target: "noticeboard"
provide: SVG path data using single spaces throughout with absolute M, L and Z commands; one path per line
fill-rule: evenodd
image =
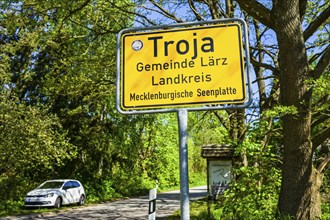
M 244 68 L 244 63 L 242 35 L 242 25 L 238 22 L 224 23 L 218 24 L 168 28 L 147 30 L 124 30 L 118 35 L 117 80 L 117 106 L 121 111 L 140 110 L 150 110 L 166 108 L 176 108 L 184 106 L 193 106 L 227 104 L 241 104 L 247 101 L 246 82 L 246 74 Z
M 232 178 L 232 173 L 231 175 L 232 169 L 232 162 L 230 161 L 212 160 L 208 160 L 208 171 L 209 195 L 214 198 L 221 194 L 227 189 L 229 188 L 229 183 L 231 182 Z

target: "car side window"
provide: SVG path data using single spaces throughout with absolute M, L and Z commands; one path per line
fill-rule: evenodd
M 69 189 L 73 187 L 71 181 L 68 181 L 68 183 L 67 181 L 63 187 L 63 189 L 66 189 L 64 190 Z
M 73 186 L 73 188 L 77 188 L 81 186 L 80 185 L 77 181 L 71 181 L 71 182 Z

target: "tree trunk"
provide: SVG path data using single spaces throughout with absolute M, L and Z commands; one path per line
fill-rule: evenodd
M 321 196 L 320 189 L 322 184 L 323 178 L 323 173 L 318 171 L 317 169 L 313 169 L 313 174 L 311 181 L 312 184 L 311 189 L 311 213 L 312 219 L 318 219 L 320 218 L 322 213 L 321 210 Z
M 316 204 L 312 209 L 313 200 L 316 187 L 314 187 L 316 174 L 312 164 L 311 123 L 311 97 L 306 85 L 305 81 L 308 75 L 308 64 L 300 17 L 298 0 L 284 1 L 274 1 L 272 17 L 273 15 L 274 26 L 277 37 L 280 50 L 279 55 L 281 102 L 284 106 L 295 106 L 298 112 L 297 114 L 288 114 L 283 117 L 283 146 L 284 144 L 282 175 L 282 181 L 278 207 L 280 215 L 286 216 L 290 216 L 296 219 L 315 219 L 317 216 L 314 212 L 320 204 Z

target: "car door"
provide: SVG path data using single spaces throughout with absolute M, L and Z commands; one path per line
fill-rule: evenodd
M 63 188 L 64 192 L 64 196 L 63 200 L 64 204 L 70 204 L 75 202 L 74 199 L 74 191 L 73 186 L 71 181 L 67 181 L 64 185 Z
M 73 185 L 72 192 L 73 199 L 75 203 L 79 202 L 80 196 L 81 195 L 80 188 L 80 184 L 76 181 L 71 181 L 72 187 Z

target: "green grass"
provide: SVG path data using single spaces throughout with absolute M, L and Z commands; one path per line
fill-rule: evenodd
M 0 217 L 6 216 L 25 215 L 37 214 L 48 213 L 54 213 L 63 212 L 63 210 L 70 209 L 77 207 L 81 207 L 77 205 L 69 205 L 63 206 L 60 208 L 45 207 L 33 208 L 28 208 L 24 207 L 23 202 L 18 202 L 8 201 L 0 204 Z
M 190 219 L 193 220 L 203 220 L 207 219 L 209 220 L 213 220 L 217 219 L 218 220 L 222 213 L 222 209 L 217 208 L 217 206 L 213 201 L 209 201 L 209 200 L 205 198 L 205 199 L 195 201 L 190 203 Z M 180 219 L 180 210 L 176 211 L 171 217 L 165 219 L 171 220 L 175 220 Z
M 4 203 L 1 203 L 0 206 L 0 216 L 17 215 L 25 215 L 42 213 L 53 212 L 59 211 L 61 209 L 47 208 L 27 208 L 23 206 L 23 202 L 18 202 L 8 201 Z M 61 210 L 63 209 L 62 207 Z
M 207 200 L 206 198 L 201 200 L 190 202 L 190 219 L 193 220 L 206 220 L 204 219 L 213 220 L 217 220 L 221 219 L 224 220 L 228 219 L 222 214 L 222 208 L 218 205 L 212 201 Z M 326 204 L 322 204 L 322 215 L 321 220 L 330 220 L 330 203 L 324 203 Z M 180 218 L 180 210 L 178 210 L 170 217 L 166 218 L 166 220 L 179 220 Z

